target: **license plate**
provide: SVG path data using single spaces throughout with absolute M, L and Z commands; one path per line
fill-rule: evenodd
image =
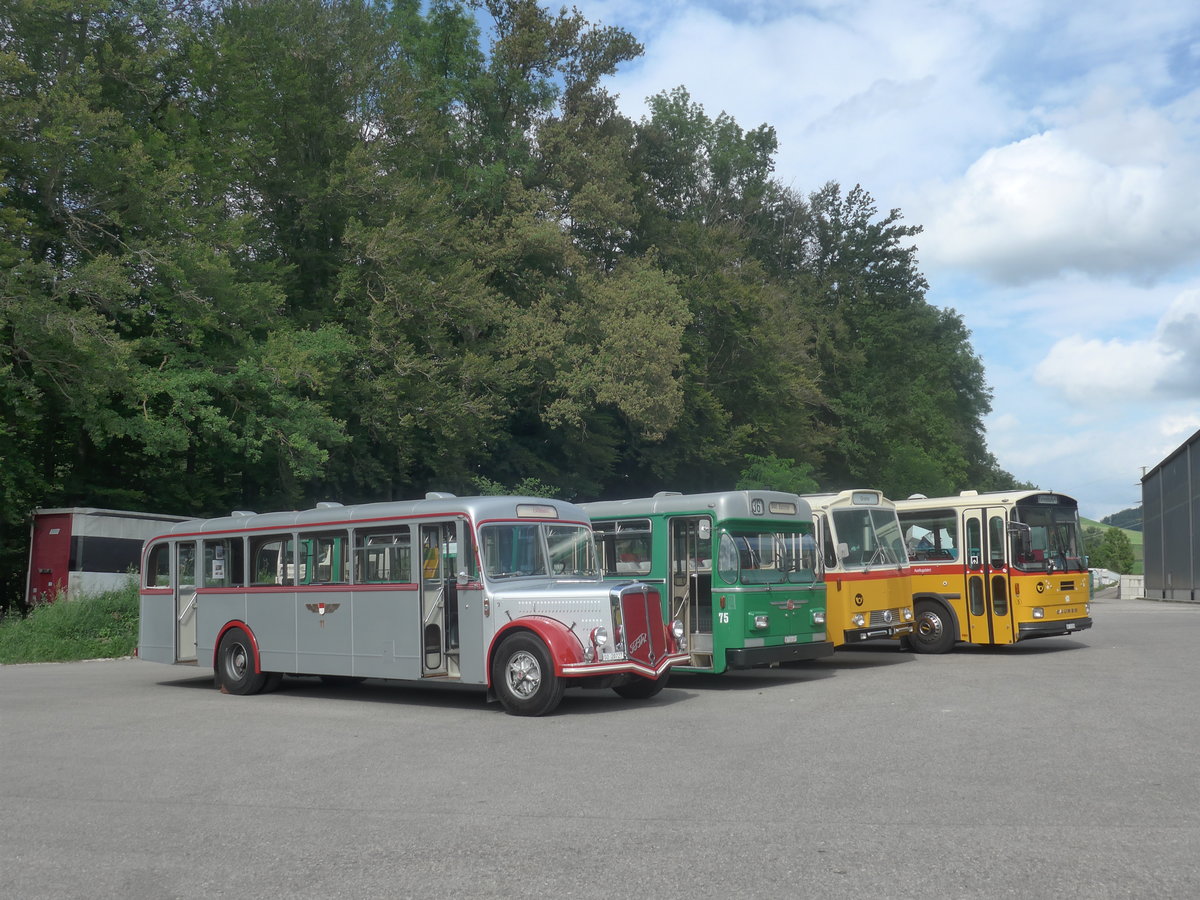
M 785 643 L 793 643 L 797 642 L 798 638 L 796 635 L 787 635 L 783 638 Z

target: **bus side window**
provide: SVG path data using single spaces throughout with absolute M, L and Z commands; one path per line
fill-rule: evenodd
M 251 544 L 252 585 L 289 585 L 294 583 L 295 561 L 293 557 L 293 541 L 276 536 L 256 538 Z
M 822 545 L 825 564 L 826 568 L 831 569 L 836 569 L 839 562 L 833 542 L 833 523 L 827 519 L 822 521 L 821 529 L 822 535 Z
M 1005 533 L 1006 529 L 1004 519 L 999 516 L 992 516 L 989 521 L 990 536 L 989 537 L 990 563 L 991 567 L 1002 567 L 1005 563 Z
M 300 576 L 302 584 L 341 584 L 348 583 L 348 534 L 344 532 L 333 532 L 329 533 L 301 533 L 300 541 L 302 562 Z
M 170 585 L 170 544 L 165 542 L 157 544 L 153 547 L 147 557 L 146 568 L 143 574 L 143 587 L 162 587 Z
M 244 541 L 240 538 L 212 540 L 204 540 L 203 584 L 207 587 L 241 587 L 244 583 Z
M 951 509 L 905 512 L 900 519 L 909 561 L 952 561 L 957 559 L 959 534 L 955 512 Z
M 594 533 L 601 559 L 602 572 L 607 575 L 645 575 L 650 573 L 652 568 L 651 549 L 651 527 L 649 519 L 627 521 L 599 522 L 594 524 Z
M 355 583 L 410 583 L 414 581 L 412 569 L 412 541 L 410 528 L 404 527 L 393 527 L 389 529 L 376 531 L 356 531 L 354 538 Z

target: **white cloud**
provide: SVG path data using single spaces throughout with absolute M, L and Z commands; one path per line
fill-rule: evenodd
M 1200 399 L 1200 290 L 1192 289 L 1180 293 L 1160 321 L 1153 336 L 1144 339 L 1100 338 L 1071 335 L 1058 341 L 1035 369 L 1034 378 L 1041 386 L 1059 392 L 1071 402 L 1110 407 L 1116 404 L 1148 400 L 1158 397 L 1178 397 Z
M 1200 193 L 1200 169 L 1195 150 L 1184 141 L 1179 128 L 1160 113 L 1142 108 L 1117 117 L 1085 119 L 1065 128 L 1048 131 L 984 153 L 945 194 L 944 204 L 932 219 L 922 246 L 934 264 L 978 269 L 999 282 L 1024 283 L 1073 271 L 1151 279 L 1200 260 L 1200 208 L 1193 199 Z
M 646 44 L 646 55 L 608 82 L 627 116 L 641 118 L 646 97 L 683 84 L 712 117 L 726 111 L 745 129 L 768 123 L 779 135 L 776 177 L 800 193 L 815 190 L 828 181 L 863 185 L 883 211 L 899 206 L 907 223 L 922 226 L 919 263 L 931 282 L 930 300 L 961 312 L 994 388 L 994 414 L 987 419 L 989 445 L 1003 467 L 1019 478 L 1074 493 L 1094 518 L 1137 503 L 1140 467 L 1156 464 L 1200 425 L 1200 339 L 1200 232 L 1200 29 L 1200 9 L 1193 0 L 1096 0 L 1082 5 L 1033 0 L 681 0 L 575 0 L 587 18 L 625 27 Z

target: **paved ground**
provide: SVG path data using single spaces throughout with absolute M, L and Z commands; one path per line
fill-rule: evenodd
M 716 677 L 679 675 L 658 698 L 638 704 L 607 693 L 570 692 L 556 716 L 533 720 L 508 717 L 473 692 L 420 689 L 373 682 L 340 691 L 294 680 L 278 693 L 248 698 L 221 695 L 211 687 L 211 673 L 129 660 L 0 668 L 0 896 L 15 898 L 641 897 L 1200 897 L 1200 606 L 1100 598 L 1093 608 L 1097 627 L 1080 635 L 997 649 L 964 648 L 942 657 L 914 656 L 889 647 L 868 648 L 789 668 Z

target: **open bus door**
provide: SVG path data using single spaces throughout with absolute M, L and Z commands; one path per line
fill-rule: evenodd
M 197 598 L 196 581 L 196 542 L 179 542 L 175 547 L 176 584 L 175 593 L 176 639 L 175 646 L 176 662 L 197 662 L 196 602 Z
M 982 644 L 1008 644 L 1014 641 L 1014 631 L 1010 584 L 1010 570 L 1007 557 L 1007 517 L 1002 506 L 967 510 L 964 515 L 965 550 L 964 559 L 966 585 L 967 641 Z
M 675 517 L 670 519 L 669 536 L 669 560 L 671 609 L 670 619 L 680 618 L 684 623 L 691 655 L 690 665 L 707 668 L 713 666 L 714 648 L 711 567 L 711 521 L 706 517 Z
M 454 522 L 420 525 L 422 558 L 420 587 L 422 626 L 422 677 L 458 675 L 459 639 L 459 605 L 457 575 L 455 568 L 457 557 L 457 530 Z

